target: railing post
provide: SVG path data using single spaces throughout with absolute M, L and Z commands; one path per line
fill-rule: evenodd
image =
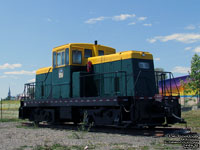
M 170 79 L 170 93 L 171 95 L 169 96 L 172 96 L 172 90 L 171 77 L 171 73 L 169 73 Z
M 165 74 L 163 74 L 164 80 L 164 96 L 166 96 L 166 83 L 165 78 Z

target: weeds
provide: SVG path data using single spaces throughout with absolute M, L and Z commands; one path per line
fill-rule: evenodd
M 83 121 L 81 123 L 80 128 L 79 126 L 77 131 L 79 132 L 72 132 L 72 135 L 68 137 L 70 138 L 79 139 L 83 139 L 88 132 L 90 131 L 92 126 L 93 126 L 93 122 L 91 123 L 89 123 L 87 111 L 84 112 Z
M 23 146 L 22 146 L 16 149 L 17 150 L 23 150 L 28 148 L 32 149 L 34 147 L 25 145 Z
M 93 123 L 89 123 L 89 120 L 88 115 L 86 110 L 84 113 L 83 120 L 80 127 L 78 127 L 78 131 L 81 132 L 89 132 L 94 123 L 92 122 Z

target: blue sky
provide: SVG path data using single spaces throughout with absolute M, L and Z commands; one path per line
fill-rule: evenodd
M 161 67 L 168 71 L 172 71 L 175 76 L 180 76 L 187 75 L 190 68 L 190 63 L 192 56 L 196 53 L 200 53 L 200 12 L 199 8 L 200 4 L 200 0 L 123 0 L 72 0 L 6 0 L 7 1 L 0 0 L 0 89 L 0 99 L 7 96 L 9 85 L 13 96 L 23 92 L 23 87 L 24 83 L 32 81 L 35 77 L 35 72 L 38 68 L 51 66 L 51 51 L 53 47 L 69 43 L 93 43 L 95 39 L 101 44 L 115 48 L 119 51 L 130 50 L 138 50 L 152 52 L 155 62 L 155 67 Z

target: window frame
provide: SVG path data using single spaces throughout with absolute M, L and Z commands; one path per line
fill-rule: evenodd
M 69 65 L 69 57 L 70 59 L 69 54 L 69 48 L 66 48 L 65 51 L 65 65 Z M 68 56 L 67 58 L 67 54 L 68 52 Z
M 72 64 L 79 65 L 81 65 L 83 61 L 82 56 L 82 51 L 78 49 L 73 49 L 72 52 Z M 79 63 L 74 63 L 74 52 L 80 52 L 81 56 L 80 59 L 81 57 L 81 62 Z
M 98 56 L 102 56 L 106 55 L 105 54 L 104 50 L 98 50 Z M 103 55 L 102 54 L 100 55 L 101 52 L 103 52 Z
M 57 52 L 57 58 L 56 56 L 57 60 L 56 62 L 57 64 L 56 66 L 58 67 L 66 65 L 65 64 L 65 50 L 62 50 Z M 58 54 L 60 54 L 60 60 L 61 62 L 59 63 L 62 63 L 58 65 L 58 58 Z M 64 57 L 64 58 L 63 59 L 63 57 Z
M 65 57 L 66 53 L 65 50 L 61 49 L 63 50 L 55 51 L 53 53 L 53 66 L 52 64 L 53 68 L 61 67 L 66 65 L 66 55 Z M 58 57 L 60 54 L 60 63 L 62 64 L 58 64 Z
M 87 58 L 92 57 L 92 53 L 92 49 L 84 49 L 84 58 Z M 89 57 L 86 57 L 86 51 L 90 51 L 90 55 L 91 54 Z
M 141 69 L 150 69 L 150 63 L 148 62 L 138 62 L 138 67 Z
M 57 65 L 57 52 L 53 52 L 53 67 L 54 69 Z

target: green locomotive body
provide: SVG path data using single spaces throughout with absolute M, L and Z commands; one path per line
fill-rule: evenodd
M 136 126 L 140 125 L 145 126 L 162 126 L 179 122 L 185 122 L 181 118 L 181 111 L 179 101 L 179 94 L 174 94 L 171 89 L 166 89 L 163 76 L 167 73 L 158 73 L 154 72 L 153 55 L 147 52 L 135 51 L 127 51 L 116 53 L 114 49 L 110 47 L 94 44 L 73 43 L 57 47 L 53 49 L 53 56 L 52 67 L 42 68 L 36 72 L 36 81 L 37 82 L 25 85 L 25 95 L 24 99 L 21 103 L 19 114 L 19 118 L 26 119 L 37 122 L 45 121 L 50 122 L 60 122 L 71 121 L 77 123 L 82 121 L 85 112 L 87 112 L 88 123 L 94 122 L 97 125 L 127 125 Z M 159 93 L 159 85 L 158 80 L 161 80 L 161 83 L 162 93 Z M 169 73 L 169 77 L 171 78 L 171 73 Z

